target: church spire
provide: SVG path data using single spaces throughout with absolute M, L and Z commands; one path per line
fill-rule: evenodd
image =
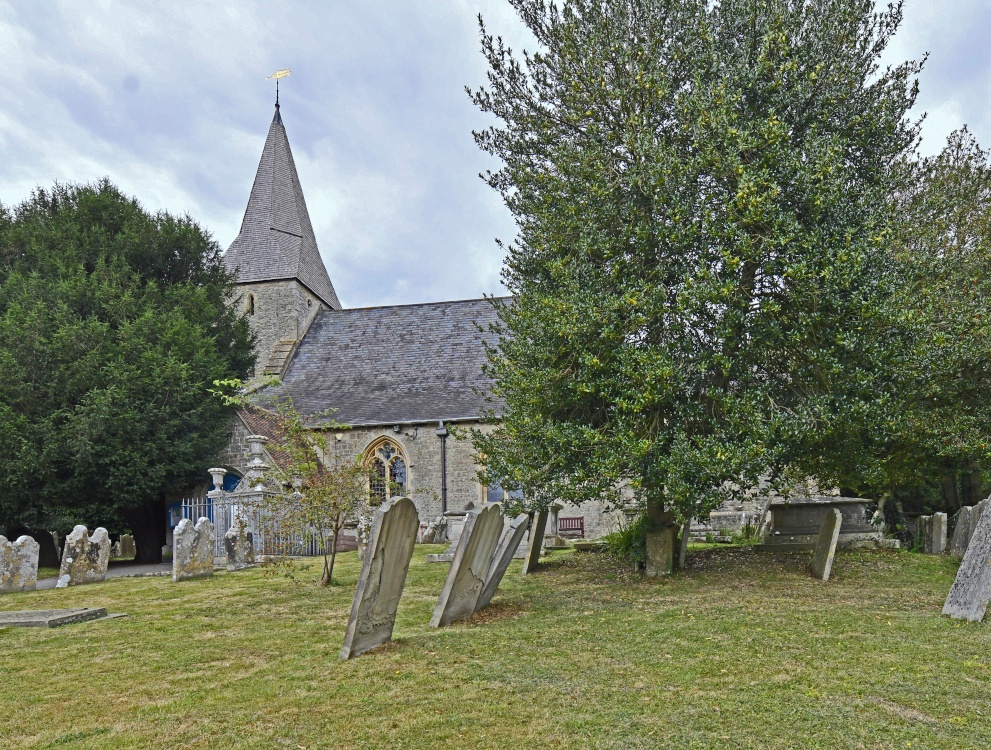
M 238 284 L 295 279 L 329 307 L 339 310 L 341 306 L 319 252 L 277 100 L 274 115 L 266 140 L 239 234 L 224 256 L 225 266 L 236 271 Z

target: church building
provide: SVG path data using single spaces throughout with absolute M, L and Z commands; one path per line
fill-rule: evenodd
M 500 405 L 487 397 L 491 382 L 485 377 L 486 347 L 497 343 L 488 326 L 497 319 L 491 300 L 481 299 L 349 309 L 343 308 L 320 255 L 280 111 L 277 102 L 239 233 L 223 258 L 228 268 L 236 273 L 239 293 L 233 303 L 241 307 L 257 339 L 256 376 L 277 376 L 301 415 L 316 415 L 309 427 L 330 431 L 332 448 L 347 456 L 360 456 L 373 471 L 368 493 L 373 506 L 397 494 L 411 497 L 423 521 L 504 499 L 502 488 L 481 486 L 468 428 L 486 429 L 481 420 L 486 412 L 499 413 Z M 242 477 L 245 469 L 248 434 L 271 434 L 272 424 L 261 412 L 240 412 L 220 465 Z M 613 519 L 597 508 L 569 508 L 561 512 L 578 534 L 595 538 L 611 528 Z

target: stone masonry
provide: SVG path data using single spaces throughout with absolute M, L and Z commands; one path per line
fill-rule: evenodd
M 36 586 L 40 546 L 33 538 L 26 536 L 21 536 L 13 542 L 9 542 L 4 536 L 0 535 L 0 594 L 29 590 L 34 590 Z

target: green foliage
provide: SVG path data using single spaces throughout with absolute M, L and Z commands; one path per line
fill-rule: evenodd
M 646 536 L 650 529 L 650 518 L 645 514 L 641 514 L 631 521 L 623 524 L 620 528 L 603 537 L 607 544 L 607 549 L 613 554 L 636 565 L 638 565 L 646 560 Z
M 947 474 L 950 493 L 956 495 L 956 474 L 965 473 L 965 492 L 972 481 L 978 486 L 964 496 L 971 504 L 981 499 L 981 465 L 988 466 L 991 453 L 991 324 L 987 311 L 991 290 L 991 159 L 966 128 L 951 135 L 943 152 L 920 163 L 914 188 L 901 196 L 900 207 L 903 219 L 894 249 L 903 284 L 894 302 L 909 337 L 892 370 L 898 375 L 899 402 L 888 447 L 888 474 L 892 482 L 917 483 Z
M 123 513 L 134 528 L 138 509 L 155 507 L 154 523 L 163 531 L 163 496 L 202 481 L 204 468 L 225 442 L 231 408 L 207 396 L 208 385 L 219 378 L 245 374 L 253 364 L 249 328 L 225 303 L 233 289 L 233 277 L 222 267 L 219 246 L 191 218 L 149 213 L 106 181 L 90 186 L 62 186 L 39 190 L 13 210 L 0 206 L 0 408 L 0 463 L 5 489 L 0 498 L 2 521 L 65 531 L 75 523 L 112 525 Z
M 504 279 L 514 301 L 498 304 L 500 341 L 488 366 L 505 420 L 491 432 L 475 434 L 476 449 L 486 457 L 486 479 L 524 490 L 530 507 L 608 497 L 627 485 L 649 504 L 669 504 L 681 518 L 702 515 L 764 474 L 776 482 L 788 468 L 828 485 L 851 485 L 876 475 L 877 453 L 868 438 L 886 418 L 894 387 L 886 373 L 900 340 L 889 302 L 894 291 L 890 242 L 895 217 L 892 197 L 906 186 L 918 128 L 905 115 L 915 99 L 915 62 L 880 70 L 877 61 L 901 19 L 901 4 L 875 14 L 872 0 L 724 0 L 564 0 L 510 0 L 540 48 L 518 57 L 482 28 L 482 47 L 489 64 L 488 86 L 471 94 L 477 105 L 500 123 L 475 135 L 481 148 L 502 160 L 502 168 L 487 177 L 516 217 L 520 234 L 508 249 Z

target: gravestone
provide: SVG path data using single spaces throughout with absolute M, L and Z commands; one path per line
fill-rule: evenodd
M 212 576 L 214 569 L 215 530 L 211 520 L 201 516 L 194 525 L 190 519 L 184 517 L 174 529 L 173 550 L 173 582 L 195 578 Z
M 90 537 L 84 525 L 77 525 L 70 534 L 66 537 L 59 577 L 56 584 L 58 588 L 104 581 L 106 576 L 110 552 L 110 541 L 106 528 L 98 527 Z
M 420 541 L 425 544 L 443 543 L 446 539 L 447 525 L 447 519 L 442 516 L 436 518 L 428 523 Z
M 374 517 L 340 656 L 341 661 L 350 659 L 391 640 L 398 607 L 416 541 L 419 519 L 415 505 L 408 497 L 394 498 L 380 507 Z
M 522 571 L 522 575 L 525 576 L 538 566 L 540 553 L 542 548 L 544 533 L 546 527 L 548 516 L 548 510 L 542 510 L 537 513 L 536 520 L 531 524 L 529 534 L 529 541 L 525 555 L 523 559 Z
M 108 614 L 106 608 L 75 608 L 71 609 L 45 610 L 29 610 L 9 612 L 0 612 L 0 627 L 25 627 L 52 628 L 75 623 L 108 618 Z
M 659 577 L 673 574 L 675 537 L 675 526 L 666 526 L 659 530 L 651 531 L 646 534 L 646 556 L 644 574 L 649 577 Z
M 136 557 L 136 547 L 134 537 L 130 535 L 122 535 L 119 542 L 120 546 L 120 557 L 123 559 L 132 559 Z
M 31 537 L 23 535 L 19 537 L 13 542 L 9 542 L 4 536 L 0 535 L 0 594 L 36 589 L 40 544 Z
M 991 513 L 984 512 L 974 529 L 967 549 L 945 603 L 942 612 L 952 618 L 978 622 L 984 618 L 991 596 Z
M 492 558 L 491 564 L 486 576 L 485 582 L 475 606 L 476 611 L 488 606 L 508 568 L 529 527 L 530 519 L 529 514 L 520 514 L 510 522 L 509 527 L 505 530 Z
M 949 551 L 951 555 L 959 558 L 963 557 L 965 552 L 971 535 L 974 510 L 973 506 L 965 506 L 960 509 L 957 517 L 955 529 L 950 543 L 950 547 Z
M 253 566 L 255 562 L 253 542 L 253 534 L 247 531 L 239 524 L 235 523 L 226 533 L 224 539 L 224 545 L 227 556 L 227 570 L 232 571 L 244 569 Z
M 921 547 L 924 552 L 928 552 L 931 547 L 931 516 L 922 515 L 916 518 L 914 536 L 916 549 Z
M 928 533 L 926 543 L 926 551 L 931 554 L 941 554 L 946 551 L 947 541 L 947 514 L 940 512 L 934 514 L 931 518 L 928 524 Z
M 825 581 L 829 579 L 839 538 L 842 521 L 842 513 L 837 509 L 833 509 L 825 515 L 821 525 L 818 539 L 811 563 L 811 573 L 814 578 Z
M 564 549 L 568 547 L 567 541 L 560 536 L 559 525 L 559 513 L 564 507 L 560 502 L 554 502 L 549 507 L 549 511 L 547 527 L 543 537 L 543 544 L 546 549 Z
M 492 562 L 494 553 L 503 531 L 503 518 L 500 504 L 492 504 L 478 513 L 473 512 L 468 515 L 447 578 L 430 622 L 431 627 L 443 627 L 455 621 L 469 619 L 474 612 Z

